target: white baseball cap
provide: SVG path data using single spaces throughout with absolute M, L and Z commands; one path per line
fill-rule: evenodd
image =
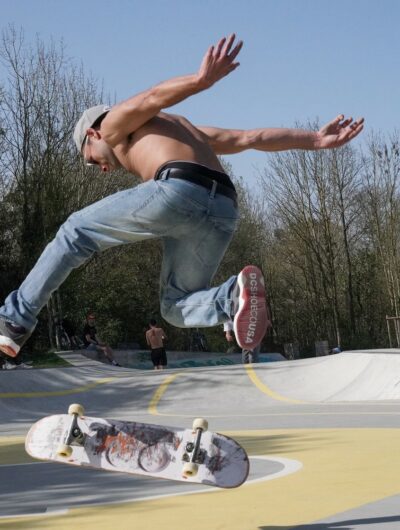
M 93 126 L 93 125 L 101 116 L 105 115 L 109 111 L 111 107 L 106 105 L 101 104 L 101 105 L 94 106 L 84 111 L 76 126 L 73 134 L 73 138 L 77 147 L 78 151 L 81 152 L 83 144 L 87 134 L 87 129 Z

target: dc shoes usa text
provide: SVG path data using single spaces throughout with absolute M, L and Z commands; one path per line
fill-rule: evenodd
M 239 346 L 247 350 L 251 350 L 257 347 L 261 342 L 271 324 L 266 302 L 265 282 L 262 273 L 258 267 L 251 265 L 247 266 L 239 273 L 234 293 L 234 306 L 236 305 L 233 323 L 234 330 L 237 342 Z

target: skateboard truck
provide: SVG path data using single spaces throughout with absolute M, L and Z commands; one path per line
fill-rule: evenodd
M 208 421 L 202 418 L 198 418 L 193 421 L 192 429 L 196 436 L 193 442 L 187 442 L 185 449 L 186 451 L 183 455 L 182 460 L 185 462 L 182 471 L 183 478 L 187 478 L 197 475 L 199 464 L 203 463 L 206 455 L 204 450 L 199 449 L 202 435 L 208 428 Z
M 68 410 L 68 414 L 73 416 L 71 423 L 68 430 L 65 435 L 63 444 L 62 442 L 57 449 L 57 455 L 66 458 L 72 455 L 73 450 L 72 445 L 79 446 L 84 444 L 85 436 L 78 425 L 78 417 L 82 417 L 84 414 L 84 409 L 82 405 L 76 404 L 71 404 Z

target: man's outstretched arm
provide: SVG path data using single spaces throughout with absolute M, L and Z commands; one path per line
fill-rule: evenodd
M 223 129 L 211 127 L 196 127 L 203 133 L 216 154 L 232 154 L 251 149 L 263 151 L 281 151 L 293 149 L 315 150 L 340 147 L 357 136 L 363 130 L 364 118 L 360 118 L 354 122 L 352 118 L 345 119 L 343 115 L 339 116 L 324 126 L 318 131 L 304 130 L 300 129 L 272 128 L 245 130 Z
M 233 33 L 230 37 L 221 39 L 215 46 L 210 46 L 203 58 L 201 65 L 197 73 L 180 77 L 176 77 L 161 83 L 113 107 L 102 122 L 101 127 L 102 136 L 107 143 L 113 147 L 122 142 L 134 131 L 159 113 L 162 109 L 170 107 L 199 92 L 207 89 L 237 68 L 240 63 L 234 62 L 242 47 L 242 40 L 234 44 L 236 37 Z

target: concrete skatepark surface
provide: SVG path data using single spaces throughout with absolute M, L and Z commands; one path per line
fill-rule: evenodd
M 398 448 L 400 441 L 400 350 L 371 350 L 349 352 L 304 360 L 171 369 L 159 372 L 109 366 L 76 353 L 64 354 L 74 366 L 64 368 L 5 371 L 0 372 L 0 526 L 9 529 L 69 529 L 80 527 L 97 529 L 132 528 L 266 530 L 295 528 L 305 530 L 353 529 L 358 530 L 398 530 L 400 526 L 400 461 Z M 203 416 L 209 420 L 210 429 L 233 436 L 245 447 L 250 457 L 251 471 L 246 484 L 234 490 L 219 490 L 200 485 L 185 484 L 34 461 L 24 452 L 24 436 L 33 422 L 46 415 L 65 412 L 71 402 L 83 403 L 88 415 L 189 427 L 194 417 Z

